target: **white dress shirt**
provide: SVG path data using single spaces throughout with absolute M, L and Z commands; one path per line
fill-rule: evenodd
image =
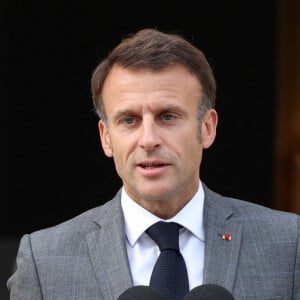
M 157 245 L 145 232 L 150 226 L 157 222 L 162 220 L 143 208 L 130 198 L 123 187 L 122 191 L 121 202 L 125 220 L 126 242 L 128 256 L 134 285 L 149 285 L 151 274 L 156 261 L 160 252 Z M 203 283 L 204 251 L 204 242 L 205 238 L 204 234 L 203 217 L 204 193 L 203 188 L 200 182 L 198 191 L 190 201 L 172 218 L 164 221 L 168 222 L 173 221 L 183 226 L 179 235 L 179 242 L 180 250 L 186 263 L 190 290 L 195 287 Z

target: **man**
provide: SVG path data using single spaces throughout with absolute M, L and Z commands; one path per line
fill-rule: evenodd
M 22 238 L 17 259 L 17 269 L 8 282 L 11 299 L 116 299 L 127 289 L 134 285 L 149 285 L 152 272 L 160 252 L 157 245 L 146 230 L 158 221 L 175 222 L 181 225 L 179 236 L 180 251 L 186 266 L 189 290 L 206 283 L 212 283 L 224 287 L 232 293 L 236 299 L 300 299 L 300 260 L 299 215 L 281 212 L 243 201 L 224 197 L 212 191 L 200 180 L 199 171 L 203 150 L 211 146 L 215 139 L 218 116 L 214 108 L 216 88 L 212 71 L 202 52 L 180 36 L 163 33 L 153 29 L 144 29 L 125 39 L 99 64 L 92 76 L 92 92 L 96 110 L 100 117 L 99 129 L 102 146 L 106 156 L 113 158 L 117 172 L 124 184 L 113 199 L 102 206 L 90 210 L 62 224 L 27 235 Z

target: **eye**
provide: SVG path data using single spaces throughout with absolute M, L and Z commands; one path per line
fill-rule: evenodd
M 119 125 L 121 125 L 125 127 L 131 127 L 136 126 L 139 120 L 139 118 L 138 117 L 133 115 L 134 116 L 125 116 L 119 119 L 121 120 L 118 121 Z
M 177 118 L 176 117 L 174 114 L 170 113 L 165 113 L 161 115 L 160 118 L 162 121 L 171 122 L 169 121 L 173 121 Z
M 123 123 L 127 125 L 132 125 L 134 122 L 135 118 L 133 117 L 126 117 L 122 119 L 121 123 Z

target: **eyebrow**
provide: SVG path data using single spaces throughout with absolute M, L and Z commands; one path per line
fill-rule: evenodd
M 159 107 L 159 109 L 157 109 L 158 114 L 165 112 L 170 112 L 174 111 L 179 113 L 184 116 L 188 115 L 187 114 L 186 110 L 182 107 L 178 105 L 174 104 L 168 104 L 162 107 Z M 117 111 L 115 115 L 113 116 L 112 121 L 113 122 L 117 122 L 121 117 L 128 116 L 132 116 L 137 115 L 139 114 L 135 111 L 131 109 L 122 109 L 118 111 Z
M 185 108 L 176 104 L 167 104 L 166 106 L 161 108 L 160 111 L 160 113 L 165 112 L 175 112 L 180 114 L 184 116 L 186 116 L 188 114 L 186 110 L 184 109 Z

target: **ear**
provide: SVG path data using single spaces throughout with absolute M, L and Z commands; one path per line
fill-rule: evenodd
M 205 115 L 202 122 L 201 129 L 201 142 L 203 149 L 209 148 L 213 143 L 215 139 L 216 135 L 216 130 L 218 121 L 218 117 L 217 113 L 214 109 L 210 109 Z
M 101 119 L 98 123 L 98 127 L 101 141 L 102 147 L 106 156 L 108 157 L 112 157 L 113 155 L 111 141 L 107 127 L 107 125 Z

